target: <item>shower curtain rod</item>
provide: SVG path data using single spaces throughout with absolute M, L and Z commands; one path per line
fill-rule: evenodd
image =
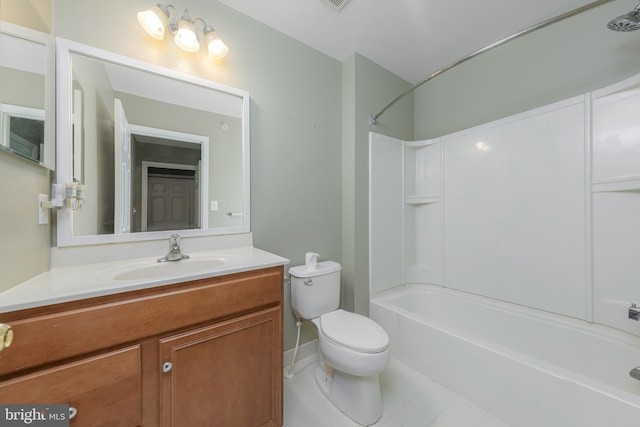
M 572 10 L 536 24 L 473 52 L 444 67 L 424 78 L 412 87 L 408 89 L 394 99 L 378 113 L 370 116 L 370 124 L 375 125 L 379 117 L 402 98 L 430 80 L 447 71 L 467 61 L 506 43 L 520 37 L 579 14 L 615 0 L 598 0 L 583 6 Z

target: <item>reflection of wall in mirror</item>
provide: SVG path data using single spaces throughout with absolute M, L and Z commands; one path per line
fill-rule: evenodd
M 45 93 L 45 79 L 44 75 L 16 69 L 12 68 L 0 67 L 0 75 L 2 75 L 0 82 L 0 102 L 7 104 L 16 105 L 33 108 L 44 109 L 45 105 L 44 95 Z
M 209 188 L 210 199 L 219 201 L 218 211 L 210 211 L 209 220 L 209 227 L 236 227 L 242 224 L 244 212 L 242 158 L 242 146 L 240 142 L 242 138 L 242 121 L 236 118 L 226 117 L 219 121 L 213 120 L 214 137 L 210 152 L 210 180 L 211 184 Z M 241 215 L 228 215 L 232 213 Z
M 205 136 L 209 138 L 209 200 L 218 200 L 218 210 L 209 212 L 208 224 L 210 228 L 240 226 L 243 220 L 242 216 L 228 216 L 228 212 L 244 213 L 244 208 L 242 142 L 242 119 L 190 108 L 183 107 L 118 92 L 117 96 L 121 99 L 129 121 L 132 124 Z
M 89 190 L 84 210 L 74 214 L 73 235 L 113 234 L 114 214 L 114 190 L 113 99 L 118 98 L 122 104 L 128 124 L 201 136 L 209 139 L 209 178 L 207 182 L 208 193 L 200 206 L 210 206 L 210 199 L 217 202 L 218 210 L 207 210 L 207 228 L 233 227 L 242 226 L 244 222 L 244 209 L 243 128 L 242 119 L 212 112 L 201 108 L 210 108 L 211 100 L 207 103 L 208 97 L 218 95 L 210 90 L 193 85 L 185 86 L 185 90 L 197 98 L 188 98 L 195 106 L 178 105 L 164 100 L 151 99 L 166 93 L 158 91 L 143 95 L 127 93 L 116 89 L 116 87 L 133 85 L 131 91 L 140 91 L 144 85 L 135 85 L 136 79 L 146 79 L 148 76 L 124 67 L 115 67 L 109 63 L 73 52 L 71 56 L 74 76 L 73 88 L 82 92 L 83 106 L 83 160 L 84 182 Z M 139 220 L 135 214 L 140 212 L 139 196 L 132 199 L 133 231 L 140 231 Z M 132 196 L 141 195 L 140 186 L 132 179 Z M 178 163 L 175 158 L 147 159 L 148 160 Z M 140 170 L 133 170 L 134 178 L 139 176 Z M 207 107 L 198 107 L 204 102 Z M 240 100 L 232 97 L 234 103 Z
M 45 144 L 45 140 L 52 141 L 53 125 L 53 120 L 44 121 L 48 113 L 52 119 L 53 92 L 49 89 L 53 79 L 52 75 L 48 73 L 53 67 L 47 36 L 43 33 L 10 23 L 2 20 L 0 38 L 0 104 L 4 113 L 12 109 L 16 114 L 11 117 L 22 117 L 26 119 L 37 119 L 37 124 L 33 123 L 36 128 L 43 127 L 44 133 L 39 141 L 29 139 L 21 140 L 23 135 L 9 138 L 10 132 L 6 113 L 0 126 L 4 138 L 3 147 L 10 147 L 9 140 L 14 140 L 14 147 L 8 151 L 49 168 L 54 168 L 55 157 L 53 144 Z M 37 114 L 23 113 L 27 109 L 37 109 Z
M 45 54 L 43 45 L 6 34 L 0 32 L 0 90 L 0 140 L 2 147 L 21 157 L 40 163 L 44 161 L 44 149 L 45 91 L 44 59 Z M 20 120 L 27 126 L 20 131 Z
M 109 234 L 113 233 L 113 202 L 113 186 L 99 186 L 100 182 L 113 182 L 114 178 L 113 129 L 113 94 L 107 74 L 100 63 L 78 56 L 73 57 L 73 67 L 76 86 L 82 91 L 83 99 L 83 111 L 84 183 L 87 187 L 85 194 L 85 204 L 82 210 L 74 213 L 74 235 L 80 235 Z

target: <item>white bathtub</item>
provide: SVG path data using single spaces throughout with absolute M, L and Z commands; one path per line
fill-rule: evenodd
M 631 369 L 640 365 L 640 338 L 620 331 L 570 318 L 431 285 L 405 285 L 380 294 L 370 301 L 370 316 L 385 328 L 390 337 L 392 356 L 478 404 L 514 427 L 611 427 L 640 425 L 640 382 L 627 375 Z

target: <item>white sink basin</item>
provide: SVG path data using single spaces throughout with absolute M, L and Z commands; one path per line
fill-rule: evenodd
M 219 258 L 210 258 L 206 259 L 187 259 L 179 261 L 173 261 L 161 263 L 156 263 L 135 268 L 130 269 L 119 273 L 114 276 L 114 280 L 137 280 L 179 276 L 202 273 L 221 266 L 225 264 L 224 260 Z

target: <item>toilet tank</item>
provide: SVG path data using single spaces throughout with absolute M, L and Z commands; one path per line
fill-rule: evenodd
M 304 265 L 289 268 L 289 273 L 291 277 L 291 303 L 296 316 L 305 319 L 312 319 L 335 310 L 339 307 L 340 297 L 340 279 L 341 265 L 332 261 L 318 262 L 315 268 L 308 268 Z

